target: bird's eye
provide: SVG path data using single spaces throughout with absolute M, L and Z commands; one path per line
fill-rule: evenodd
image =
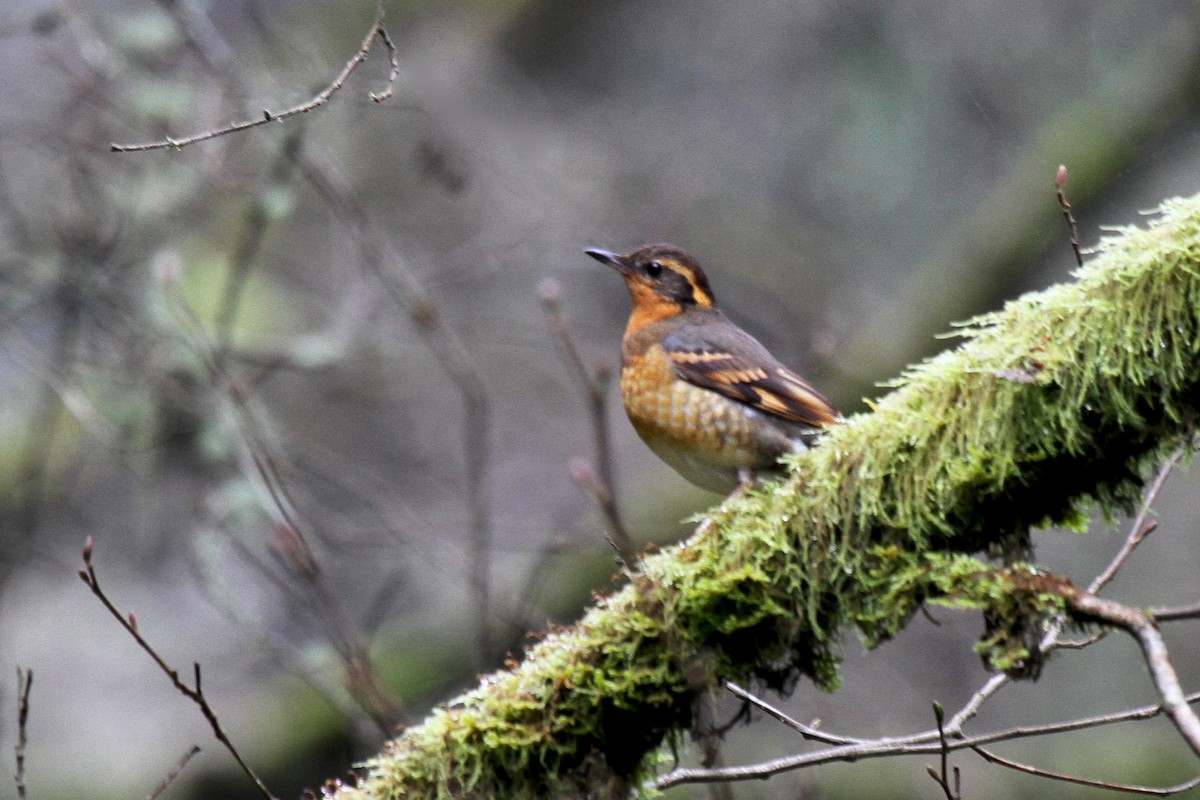
M 651 277 L 657 277 L 663 272 L 663 265 L 658 261 L 651 261 L 645 266 L 646 273 Z

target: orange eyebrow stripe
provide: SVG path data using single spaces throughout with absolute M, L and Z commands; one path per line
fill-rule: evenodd
M 698 306 L 704 308 L 711 307 L 713 304 L 711 296 L 701 287 L 693 270 L 676 261 L 672 261 L 670 268 L 683 277 L 692 288 L 693 299 Z

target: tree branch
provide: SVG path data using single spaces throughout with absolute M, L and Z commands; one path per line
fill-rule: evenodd
M 1104 571 L 1089 584 L 1088 592 L 1093 594 L 1097 593 L 1115 578 L 1117 572 L 1133 552 L 1157 527 L 1157 522 L 1146 522 L 1149 511 L 1171 472 L 1186 453 L 1190 451 L 1193 442 L 1189 441 L 1186 445 L 1181 445 L 1165 460 L 1144 496 L 1138 513 L 1130 527 L 1130 530 L 1123 545 Z
M 27 800 L 27 790 L 25 768 L 26 750 L 28 743 L 28 733 L 27 729 L 30 706 L 30 695 L 32 686 L 33 670 L 17 667 L 17 695 L 18 699 L 17 720 L 17 741 L 14 747 L 15 766 L 14 779 L 18 800 Z
M 141 152 L 162 149 L 176 149 L 273 122 L 281 121 L 316 109 L 325 104 L 345 83 L 348 78 L 366 59 L 377 36 L 388 52 L 390 68 L 388 82 L 383 90 L 369 93 L 374 102 L 381 102 L 392 96 L 399 73 L 398 55 L 384 25 L 385 13 L 383 0 L 379 0 L 375 19 L 360 47 L 330 84 L 306 102 L 275 112 L 264 109 L 260 116 L 234 123 L 215 129 L 182 137 L 168 136 L 161 140 L 143 143 L 112 143 L 109 148 L 113 152 Z
M 490 625 L 493 522 L 488 476 L 491 460 L 492 404 L 484 374 L 464 341 L 444 318 L 412 268 L 377 222 L 373 221 L 352 186 L 326 161 L 303 152 L 296 154 L 301 174 L 329 205 L 356 233 L 355 239 L 364 268 L 379 281 L 387 295 L 408 313 L 411 322 L 457 391 L 462 404 L 463 449 L 466 478 L 466 498 L 470 519 L 468 565 L 468 583 L 476 616 L 476 659 L 480 669 L 491 662 L 493 649 Z
M 160 782 L 147 796 L 146 800 L 157 800 L 171 785 L 177 778 L 193 757 L 201 752 L 201 748 L 197 745 L 193 744 L 189 748 L 176 762 Z
M 1075 784 L 1134 794 L 1163 797 L 1189 790 L 1200 785 L 1200 776 L 1168 787 L 1155 787 L 1118 783 L 1078 777 L 1041 769 L 1005 758 L 980 747 L 974 747 L 975 752 L 989 762 L 1032 775 Z
M 598 366 L 594 374 L 586 365 L 563 313 L 560 287 L 555 279 L 545 279 L 538 287 L 538 294 L 552 332 L 567 365 L 583 395 L 589 411 L 597 468 L 592 470 L 590 464 L 572 465 L 571 472 L 576 481 L 593 495 L 605 519 L 608 529 L 607 540 L 614 550 L 621 568 L 627 570 L 636 553 L 636 548 L 620 516 L 608 425 L 607 392 L 614 370 L 605 364 Z
M 1185 606 L 1151 608 L 1148 612 L 1153 619 L 1160 622 L 1171 621 L 1187 620 L 1200 618 L 1200 602 Z
M 790 459 L 790 478 L 724 502 L 687 542 L 642 559 L 628 585 L 598 602 L 575 626 L 552 633 L 529 649 L 523 662 L 483 678 L 479 687 L 435 711 L 371 760 L 361 786 L 339 790 L 339 800 L 408 796 L 473 796 L 538 797 L 587 785 L 593 797 L 621 797 L 654 771 L 643 757 L 689 724 L 694 698 L 727 680 L 756 680 L 784 691 L 805 675 L 827 689 L 836 687 L 838 638 L 853 625 L 872 643 L 897 634 L 925 601 L 982 610 L 989 630 L 979 647 L 991 663 L 1018 675 L 1035 674 L 1045 631 L 1066 611 L 1074 586 L 1027 564 L 998 569 L 971 556 L 1035 526 L 1084 524 L 1094 506 L 1113 512 L 1136 506 L 1143 476 L 1189 438 L 1200 401 L 1200 199 L 1168 201 L 1147 229 L 1125 229 L 1107 239 L 1074 282 L 1024 297 L 961 328 L 962 345 L 909 370 L 871 410 L 830 431 L 819 446 Z M 986 736 L 954 740 L 956 717 L 947 721 L 945 746 L 936 737 L 908 752 L 930 753 L 988 741 Z M 852 742 L 806 758 L 847 759 L 873 756 L 879 748 Z M 1159 676 L 1171 713 L 1183 719 L 1176 692 Z M 749 778 L 766 774 L 756 766 L 731 773 Z M 1147 651 L 1156 659 L 1143 628 L 1137 628 Z
M 1200 718 L 1190 706 L 1182 688 L 1161 634 L 1151 617 L 1140 610 L 1085 592 L 1080 592 L 1070 599 L 1070 607 L 1082 618 L 1090 617 L 1125 630 L 1136 638 L 1142 650 L 1153 680 L 1164 702 L 1165 710 L 1180 733 L 1196 753 L 1200 756 Z
M 84 568 L 79 571 L 79 576 L 106 609 L 135 641 L 141 649 L 147 653 L 163 673 L 168 677 L 175 689 L 194 703 L 209 724 L 214 736 L 233 757 L 241 770 L 254 783 L 263 800 L 277 800 L 262 780 L 244 759 L 225 732 L 215 712 L 208 702 L 201 684 L 201 668 L 199 662 L 193 663 L 193 684 L 189 686 L 174 668 L 170 667 L 149 641 L 143 637 L 138 628 L 136 617 L 132 612 L 127 616 L 121 613 L 100 586 L 92 560 L 93 542 L 90 536 L 83 549 Z
M 730 781 L 758 780 L 805 767 L 864 759 L 926 754 L 941 754 L 966 749 L 979 750 L 985 745 L 1018 739 L 1058 734 L 1136 720 L 1150 719 L 1165 712 L 1162 704 L 1135 708 L 1113 713 L 1042 725 L 1015 727 L 978 735 L 952 738 L 949 730 L 925 731 L 904 736 L 869 739 L 844 738 L 845 743 L 813 752 L 796 754 L 764 762 L 720 769 L 700 769 L 678 768 L 657 779 L 654 785 L 659 790 L 685 784 Z M 1192 704 L 1200 700 L 1200 693 L 1195 693 L 1184 699 Z

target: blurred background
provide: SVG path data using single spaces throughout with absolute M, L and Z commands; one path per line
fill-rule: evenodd
M 109 145 L 183 136 L 306 102 L 331 81 L 371 30 L 374 3 L 252 0 L 8 0 L 0 19 L 0 463 L 0 755 L 16 746 L 17 666 L 34 670 L 25 775 L 31 798 L 145 797 L 193 742 L 203 746 L 164 798 L 255 797 L 202 719 L 78 580 L 83 542 L 92 536 L 100 585 L 176 669 L 202 662 L 205 691 L 233 740 L 279 797 L 293 797 L 374 752 L 395 723 L 413 722 L 521 649 L 527 632 L 572 619 L 616 571 L 589 482 L 598 469 L 585 383 L 569 366 L 547 310 L 559 316 L 591 377 L 612 371 L 629 301 L 619 279 L 580 253 L 670 240 L 702 260 L 724 310 L 850 414 L 908 363 L 948 346 L 935 335 L 1022 292 L 1067 279 L 1075 263 L 1053 185 L 1062 162 L 1084 245 L 1163 199 L 1200 188 L 1200 8 L 1193 2 L 883 2 L 387 2 L 387 25 L 401 68 L 390 100 L 369 99 L 388 84 L 388 58 L 381 43 L 319 110 L 179 150 L 113 154 Z M 830 695 L 802 685 L 784 707 L 833 731 L 866 738 L 930 728 L 933 700 L 953 711 L 988 678 L 970 647 L 983 629 L 978 617 L 938 609 L 872 653 L 847 636 L 844 688 Z M 1057 656 L 1037 683 L 1007 687 L 969 730 L 1057 720 L 1155 701 L 1134 643 L 1113 636 L 1088 651 Z M 1174 783 L 1195 773 L 1196 761 L 1167 723 L 1158 721 L 1001 745 L 1000 752 L 1054 770 L 1129 783 Z M 719 499 L 689 486 L 643 448 L 605 384 L 618 505 L 636 542 L 671 543 L 687 534 L 685 520 Z M 1161 525 L 1111 590 L 1122 601 L 1158 606 L 1196 600 L 1198 481 L 1183 469 L 1154 505 Z M 826 798 L 943 797 L 918 758 L 830 766 L 730 788 L 676 790 L 671 797 Z M 1126 522 L 1098 520 L 1089 534 L 1041 531 L 1034 538 L 1044 564 L 1084 582 L 1101 569 L 1125 537 Z M 1102 790 L 1047 782 L 959 755 L 965 797 L 1100 797 Z M 731 732 L 721 754 L 725 764 L 754 762 L 804 749 L 796 735 L 768 720 Z M 1166 630 L 1186 689 L 1200 687 L 1200 643 L 1185 623 Z

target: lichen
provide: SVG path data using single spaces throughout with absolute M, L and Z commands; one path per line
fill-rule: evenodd
M 1020 298 L 958 327 L 959 346 L 908 370 L 870 410 L 830 432 L 819 447 L 790 459 L 790 477 L 723 504 L 688 542 L 644 558 L 634 579 L 590 609 L 578 624 L 549 634 L 515 662 L 405 732 L 367 763 L 362 785 L 337 791 L 338 798 L 627 796 L 654 767 L 650 753 L 691 724 L 693 698 L 722 680 L 754 678 L 785 691 L 804 675 L 828 690 L 837 686 L 836 639 L 852 625 L 871 643 L 896 635 L 923 602 L 982 610 L 988 631 L 978 650 L 997 668 L 1035 675 L 1030 646 L 1049 618 L 1061 612 L 1070 584 L 1025 563 L 993 564 L 979 554 L 1019 551 L 1029 529 L 1050 524 L 1078 525 L 1090 509 L 1116 514 L 1134 502 L 1147 467 L 1190 435 L 1200 399 L 1200 200 L 1168 201 L 1147 227 L 1114 231 L 1072 282 Z

